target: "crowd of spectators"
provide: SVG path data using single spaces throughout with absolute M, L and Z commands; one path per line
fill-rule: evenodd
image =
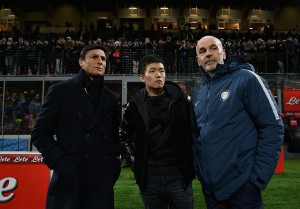
M 27 134 L 31 132 L 32 128 L 35 124 L 36 119 L 39 112 L 42 104 L 41 95 L 33 89 L 28 92 L 24 91 L 20 93 L 14 91 L 10 93 L 8 91 L 4 100 L 4 107 L 3 128 L 6 134 Z
M 79 69 L 78 64 L 79 53 L 83 46 L 90 43 L 98 43 L 108 48 L 110 52 L 110 63 L 107 70 L 108 74 L 134 74 L 138 73 L 138 63 L 140 58 L 145 54 L 154 52 L 162 55 L 165 60 L 167 70 L 171 73 L 193 73 L 197 68 L 195 60 L 195 51 L 196 41 L 204 35 L 211 34 L 221 39 L 228 57 L 240 56 L 253 65 L 259 73 L 276 73 L 280 72 L 292 73 L 296 73 L 300 72 L 299 61 L 299 56 L 300 46 L 298 42 L 299 34 L 290 32 L 286 33 L 273 33 L 255 32 L 249 30 L 245 32 L 237 31 L 226 32 L 223 30 L 213 31 L 201 30 L 161 30 L 155 31 L 152 29 L 149 31 L 136 31 L 132 30 L 128 31 L 113 30 L 98 32 L 82 31 L 79 33 L 75 33 L 67 31 L 63 34 L 44 34 L 20 31 L 0 32 L 0 73 L 3 75 L 49 75 L 54 74 L 61 75 L 77 73 Z
M 109 49 L 109 64 L 107 68 L 107 74 L 138 74 L 138 65 L 139 61 L 144 54 L 151 53 L 156 53 L 161 55 L 165 60 L 165 66 L 169 74 L 176 73 L 195 73 L 197 70 L 195 47 L 198 39 L 203 36 L 209 34 L 219 37 L 223 44 L 228 58 L 235 57 L 243 57 L 245 60 L 253 65 L 258 73 L 300 73 L 300 64 L 299 60 L 300 56 L 299 34 L 290 32 L 286 33 L 276 33 L 268 34 L 261 32 L 256 32 L 250 31 L 244 32 L 236 31 L 226 32 L 222 30 L 212 32 L 204 30 L 186 31 L 174 30 L 156 31 L 152 30 L 148 31 L 127 31 L 111 30 L 104 32 L 98 32 L 92 33 L 87 31 L 79 33 L 66 32 L 65 34 L 45 34 L 22 32 L 20 31 L 0 32 L 0 72 L 2 76 L 67 75 L 77 73 L 79 70 L 78 60 L 80 51 L 85 44 L 93 43 L 97 43 L 102 45 Z M 31 129 L 35 122 L 36 115 L 41 105 L 41 95 L 33 90 L 29 92 L 6 92 L 5 97 L 3 127 L 6 133 L 22 134 L 30 133 Z

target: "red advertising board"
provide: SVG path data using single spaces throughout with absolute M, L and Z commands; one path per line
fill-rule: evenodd
M 298 126 L 298 121 L 296 120 L 290 120 L 290 126 Z
M 43 163 L 41 154 L 32 152 L 0 152 L 0 209 L 44 209 L 45 207 L 47 190 L 50 179 L 50 171 Z
M 284 146 L 283 148 L 282 146 L 281 151 L 278 162 L 277 166 L 274 173 L 276 174 L 283 173 L 284 171 Z
M 300 90 L 284 90 L 283 95 L 284 104 L 284 108 L 285 116 L 290 117 L 294 117 L 292 116 L 298 117 L 296 116 L 300 115 Z

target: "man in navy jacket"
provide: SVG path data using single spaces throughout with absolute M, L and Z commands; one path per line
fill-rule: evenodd
M 32 133 L 32 142 L 42 154 L 44 162 L 53 172 L 48 191 L 46 209 L 114 209 L 114 196 L 113 187 L 119 176 L 121 163 L 119 159 L 120 153 L 120 147 L 118 133 L 118 129 L 119 123 L 117 99 L 116 95 L 104 85 L 104 76 L 107 59 L 107 52 L 105 48 L 99 45 L 93 44 L 84 47 L 81 52 L 79 60 L 80 72 L 74 77 L 66 81 L 52 85 L 49 89 L 37 121 Z
M 198 41 L 196 49 L 197 59 L 204 81 L 191 96 L 193 133 L 194 164 L 197 175 L 202 185 L 203 192 L 208 209 L 236 209 L 240 208 L 247 209 L 263 209 L 261 190 L 266 188 L 273 174 L 277 164 L 283 140 L 284 130 L 282 121 L 278 113 L 278 107 L 266 82 L 252 71 L 249 65 L 224 65 L 226 55 L 220 40 L 212 36 L 205 36 Z

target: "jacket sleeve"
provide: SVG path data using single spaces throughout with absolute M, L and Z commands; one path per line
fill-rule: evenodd
M 258 136 L 256 153 L 254 158 L 255 160 L 250 178 L 253 183 L 260 189 L 265 189 L 272 177 L 275 169 L 277 165 L 283 141 L 284 131 L 283 123 L 281 118 L 279 115 L 279 110 L 276 102 L 266 82 L 260 77 L 256 74 L 252 72 L 253 76 L 248 80 L 246 88 L 246 108 L 257 130 Z
M 44 163 L 51 169 L 53 169 L 56 163 L 59 159 L 65 155 L 65 153 L 62 149 L 58 144 L 54 137 L 55 133 L 55 129 L 57 118 L 58 113 L 59 115 L 59 95 L 57 95 L 55 85 L 52 85 L 49 89 L 44 101 L 35 126 L 32 131 L 31 138 L 33 144 L 38 150 L 42 154 Z
M 195 114 L 194 109 L 194 103 L 193 98 L 192 96 L 190 103 L 189 101 L 190 107 L 189 106 L 190 114 L 189 112 L 190 118 L 190 123 L 192 136 L 193 142 L 194 145 L 200 135 L 200 131 L 198 127 L 197 128 L 197 123 Z
M 123 118 L 120 125 L 119 130 L 119 135 L 121 143 L 122 153 L 124 159 L 125 157 L 127 165 L 133 168 L 134 162 L 134 156 L 135 150 L 134 141 L 134 133 L 132 125 L 130 121 L 131 121 L 131 108 L 132 104 L 129 103 L 124 113 Z

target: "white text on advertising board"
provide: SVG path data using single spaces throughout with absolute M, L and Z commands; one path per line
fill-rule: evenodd
M 298 99 L 295 97 L 291 97 L 290 99 L 286 104 L 292 105 L 296 105 L 300 103 L 300 99 Z
M 1 180 L 0 181 L 0 203 L 5 202 L 7 202 L 13 199 L 14 195 L 14 193 L 10 193 L 9 195 L 4 196 L 4 193 L 10 192 L 14 190 L 17 186 L 17 181 L 16 179 L 11 177 L 8 177 Z

